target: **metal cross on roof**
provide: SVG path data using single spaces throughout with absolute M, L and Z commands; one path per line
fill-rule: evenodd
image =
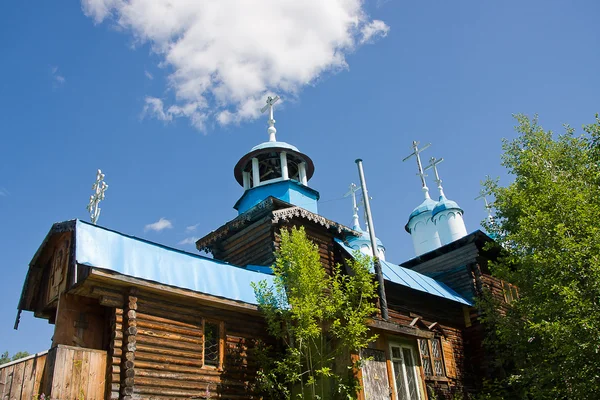
M 90 214 L 91 222 L 95 225 L 99 217 L 101 209 L 99 207 L 99 202 L 105 199 L 105 192 L 109 186 L 104 182 L 105 175 L 98 168 L 97 173 L 96 180 L 92 187 L 94 194 L 90 196 L 90 200 L 88 206 L 87 204 L 87 209 Z
M 491 206 L 488 202 L 487 197 L 485 197 L 489 194 L 484 190 L 481 190 L 480 193 L 481 194 L 474 199 L 475 200 L 483 199 L 485 204 L 485 207 L 488 213 L 488 220 L 493 223 L 493 219 L 491 211 Z
M 266 101 L 266 105 L 261 109 L 261 113 L 263 113 L 267 110 L 269 110 L 269 115 L 268 126 L 269 124 L 268 132 L 270 136 L 268 141 L 276 141 L 275 135 L 276 133 L 276 129 L 274 125 L 276 121 L 274 119 L 273 108 L 274 104 L 281 98 L 278 96 L 273 97 L 269 96 Z
M 423 189 L 427 187 L 425 179 L 426 176 L 423 169 L 420 157 L 420 153 L 426 149 L 432 144 L 428 143 L 420 149 L 418 148 L 419 142 L 414 140 L 412 143 L 413 152 L 402 160 L 403 162 L 408 160 L 410 157 L 415 156 L 417 161 L 418 171 L 417 175 L 419 175 L 421 179 Z
M 430 163 L 424 170 L 426 171 L 433 168 L 435 176 L 435 182 L 437 183 L 439 191 L 441 196 L 444 196 L 442 185 L 442 181 L 439 176 L 438 170 L 437 169 L 437 165 L 444 161 L 444 159 L 443 158 L 437 159 L 435 157 L 431 157 L 430 159 Z
M 360 191 L 362 187 L 358 187 L 355 183 L 351 183 L 349 187 L 349 191 L 343 196 L 346 197 L 352 196 L 353 204 L 353 210 L 356 215 L 358 212 L 358 207 L 356 197 L 356 192 Z

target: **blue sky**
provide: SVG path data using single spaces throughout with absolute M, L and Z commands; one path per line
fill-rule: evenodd
M 316 171 L 309 185 L 321 192 L 320 214 L 342 223 L 351 224 L 351 200 L 342 198 L 349 184 L 358 180 L 354 159 L 363 158 L 377 234 L 386 245 L 388 261 L 400 263 L 414 256 L 410 238 L 403 228 L 409 213 L 423 199 L 414 161 L 402 163 L 413 140 L 433 143 L 423 157 L 444 157 L 440 170 L 446 194 L 464 208 L 467 231 L 475 231 L 486 214 L 481 203 L 474 201 L 486 174 L 510 181 L 500 166 L 501 138 L 514 138 L 514 113 L 539 114 L 542 125 L 559 132 L 565 122 L 579 129 L 600 111 L 600 31 L 597 26 L 598 1 L 413 2 L 388 0 L 357 3 L 347 10 L 333 2 L 272 3 L 267 10 L 245 10 L 225 0 L 206 10 L 200 1 L 191 11 L 180 4 L 166 11 L 138 5 L 140 1 L 85 0 L 81 2 L 6 2 L 0 15 L 0 248 L 4 284 L 0 296 L 0 350 L 37 352 L 49 348 L 53 327 L 25 312 L 18 332 L 12 330 L 16 307 L 29 261 L 54 222 L 77 218 L 90 220 L 85 208 L 98 167 L 102 169 L 109 185 L 98 224 L 132 235 L 195 252 L 185 238 L 201 237 L 237 215 L 232 206 L 243 192 L 233 177 L 233 165 L 254 145 L 267 140 L 266 119 L 257 113 L 267 93 L 278 93 L 284 100 L 276 112 L 278 139 L 294 144 L 314 160 Z M 160 232 L 146 227 L 162 218 L 170 222 Z M 428 185 L 436 195 L 434 181 Z

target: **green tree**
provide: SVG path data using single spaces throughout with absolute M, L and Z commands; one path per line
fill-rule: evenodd
M 258 387 L 266 396 L 277 399 L 292 398 L 307 399 L 356 398 L 359 387 L 354 373 L 359 364 L 352 356 L 368 345 L 376 337 L 370 336 L 366 319 L 375 313 L 376 283 L 370 272 L 370 259 L 356 255 L 356 259 L 348 261 L 352 271 L 351 275 L 342 273 L 339 266 L 335 267 L 332 276 L 327 273 L 321 263 L 317 246 L 307 238 L 303 228 L 281 231 L 281 244 L 274 267 L 274 282 L 272 287 L 263 281 L 254 286 L 258 301 L 267 321 L 270 334 L 284 344 L 284 349 L 278 353 L 269 348 L 259 353 L 261 369 L 258 375 Z
M 28 352 L 19 352 L 15 353 L 12 357 L 9 356 L 9 352 L 7 351 L 0 355 L 0 365 L 26 357 L 30 355 Z
M 494 274 L 518 286 L 519 299 L 510 303 L 506 313 L 493 313 L 498 306 L 489 299 L 483 303 L 491 332 L 489 344 L 495 351 L 506 374 L 491 383 L 488 398 L 549 399 L 585 399 L 600 398 L 600 135 L 600 121 L 597 114 L 595 123 L 583 127 L 585 133 L 578 135 L 566 125 L 565 133 L 557 136 L 541 127 L 536 120 L 518 114 L 517 139 L 503 142 L 502 164 L 515 179 L 506 188 L 490 178 L 484 184 L 494 197 L 494 221 L 486 227 L 507 252 L 491 267 Z

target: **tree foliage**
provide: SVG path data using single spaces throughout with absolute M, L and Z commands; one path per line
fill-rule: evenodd
M 6 351 L 0 355 L 0 365 L 26 357 L 30 355 L 29 353 L 25 351 L 25 352 L 21 351 L 16 353 L 11 357 L 8 351 Z
M 584 127 L 584 134 L 576 135 L 573 129 L 567 126 L 564 133 L 557 136 L 541 127 L 537 120 L 518 115 L 517 139 L 503 142 L 502 164 L 515 179 L 506 188 L 489 178 L 485 184 L 494 197 L 494 221 L 486 227 L 507 252 L 492 266 L 493 274 L 515 284 L 519 290 L 519 299 L 511 303 L 505 315 L 487 311 L 487 321 L 493 329 L 490 344 L 500 357 L 499 362 L 506 374 L 491 384 L 488 398 L 547 399 L 583 399 L 600 398 L 600 136 L 600 121 L 596 115 L 596 123 Z M 498 307 L 488 302 L 487 307 Z
M 261 352 L 258 387 L 266 396 L 278 399 L 355 398 L 359 387 L 354 372 L 359 362 L 353 362 L 352 355 L 357 353 L 376 337 L 370 336 L 366 321 L 375 311 L 376 284 L 370 272 L 370 259 L 358 256 L 355 260 L 349 260 L 352 274 L 343 274 L 339 265 L 335 267 L 332 275 L 328 274 L 321 263 L 317 246 L 307 238 L 303 228 L 281 231 L 281 245 L 275 259 L 273 287 L 263 281 L 254 286 L 258 301 L 267 321 L 269 333 L 284 344 L 283 354 L 278 354 L 269 349 Z

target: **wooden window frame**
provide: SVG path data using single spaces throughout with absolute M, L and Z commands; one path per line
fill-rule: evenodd
M 223 321 L 214 320 L 210 319 L 202 319 L 202 332 L 203 336 L 202 349 L 202 368 L 209 369 L 215 369 L 219 371 L 222 371 L 224 367 L 225 340 L 225 325 Z M 207 323 L 217 325 L 219 330 L 219 354 L 218 361 L 217 365 L 207 365 L 205 361 L 205 327 Z
M 390 364 L 388 368 L 388 373 L 391 373 L 389 382 L 393 387 L 393 395 L 395 395 L 394 400 L 400 399 L 396 382 L 396 371 L 393 365 L 395 359 L 398 359 L 394 357 L 392 347 L 398 347 L 401 353 L 403 349 L 411 350 L 414 365 L 409 372 L 404 360 L 404 355 L 402 354 L 401 358 L 403 361 L 403 376 L 408 380 L 407 373 L 414 374 L 417 392 L 419 400 L 423 400 L 427 399 L 426 388 L 423 378 L 422 367 L 420 356 L 420 351 L 418 347 L 419 343 L 411 343 L 404 341 L 394 340 L 389 342 L 387 347 L 388 357 Z
M 518 288 L 514 285 L 508 282 L 504 281 L 502 281 L 502 287 L 503 291 L 504 299 L 507 304 L 509 304 L 519 297 L 518 290 Z
M 445 361 L 443 348 L 442 337 L 436 336 L 434 338 L 428 339 L 419 339 L 419 342 L 426 341 L 428 350 L 428 360 L 431 366 L 432 375 L 426 374 L 424 367 L 423 372 L 426 380 L 433 381 L 448 381 Z M 434 357 L 433 348 L 432 343 L 434 340 L 438 342 L 440 357 Z M 437 359 L 441 363 L 442 371 L 442 375 L 435 375 L 435 362 Z M 425 365 L 423 360 L 424 356 L 421 351 L 420 347 L 421 343 L 418 343 L 418 351 L 421 361 L 421 365 Z

